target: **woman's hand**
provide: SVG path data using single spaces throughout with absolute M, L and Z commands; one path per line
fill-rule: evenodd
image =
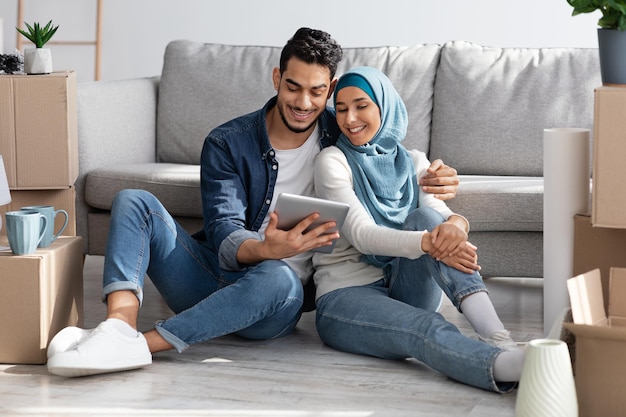
M 435 227 L 430 234 L 431 247 L 428 253 L 434 258 L 439 261 L 449 256 L 457 254 L 461 245 L 467 241 L 468 236 L 466 232 L 453 223 L 445 222 Z
M 441 262 L 462 272 L 469 274 L 473 273 L 475 271 L 480 271 L 481 267 L 477 262 L 478 259 L 477 254 L 477 247 L 467 241 L 459 247 L 459 251 L 442 259 Z
M 457 225 L 451 222 L 447 222 L 439 225 L 431 232 L 424 233 L 422 240 L 422 250 L 437 260 L 464 273 L 472 273 L 481 269 L 480 265 L 478 265 L 477 247 L 467 240 L 467 233 Z

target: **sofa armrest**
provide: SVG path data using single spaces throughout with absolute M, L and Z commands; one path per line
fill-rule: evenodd
M 87 217 L 89 210 L 84 198 L 85 176 L 92 170 L 103 166 L 140 163 L 156 162 L 156 120 L 159 77 L 153 77 L 115 81 L 101 81 L 78 84 L 77 95 L 79 173 L 76 183 L 76 214 L 77 234 L 83 237 L 84 247 L 88 249 Z

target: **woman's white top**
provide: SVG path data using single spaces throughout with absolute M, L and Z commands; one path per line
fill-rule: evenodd
M 384 277 L 383 270 L 360 260 L 361 254 L 371 254 L 415 259 L 425 254 L 420 247 L 424 231 L 413 231 L 399 230 L 377 225 L 361 203 L 354 191 L 352 172 L 343 152 L 336 147 L 332 146 L 322 150 L 316 159 L 315 172 L 315 188 L 317 196 L 350 204 L 350 209 L 333 252 L 329 254 L 315 253 L 313 257 L 314 277 L 317 288 L 316 298 L 336 289 L 353 286 L 367 285 Z M 443 201 L 437 199 L 430 193 L 419 190 L 419 207 L 429 206 L 441 213 L 445 219 L 454 214 Z M 409 150 L 414 162 L 418 179 L 425 175 L 430 163 L 423 152 L 415 150 Z

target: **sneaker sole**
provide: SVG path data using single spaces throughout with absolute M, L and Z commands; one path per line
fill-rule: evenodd
M 152 362 L 152 358 L 147 359 L 143 357 L 133 361 L 125 361 L 114 364 L 110 364 L 106 367 L 78 367 L 61 364 L 55 364 L 54 357 L 48 362 L 48 371 L 53 374 L 66 377 L 77 377 L 124 371 L 142 368 L 151 364 Z

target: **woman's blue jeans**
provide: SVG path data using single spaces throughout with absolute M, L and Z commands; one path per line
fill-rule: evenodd
M 493 363 L 501 350 L 488 344 L 462 335 L 458 329 L 437 312 L 440 302 L 442 288 L 457 308 L 464 296 L 486 289 L 479 274 L 466 274 L 447 266 L 427 255 L 414 260 L 399 258 L 394 260 L 389 277 L 366 286 L 342 288 L 324 295 L 317 300 L 316 325 L 321 338 L 327 345 L 342 351 L 390 359 L 414 358 L 455 380 L 484 389 L 500 392 L 508 391 L 514 387 L 515 383 L 496 383 L 493 377 Z M 405 223 L 405 229 L 416 230 L 430 230 L 444 220 L 437 212 L 429 208 L 420 208 L 411 213 Z
M 267 339 L 280 337 L 291 333 L 300 318 L 303 299 L 303 289 L 300 279 L 284 262 L 269 260 L 236 272 L 222 271 L 219 267 L 216 253 L 202 243 L 197 241 L 179 225 L 152 194 L 141 190 L 124 190 L 115 197 L 112 208 L 111 220 L 104 265 L 103 288 L 103 300 L 112 292 L 122 290 L 133 290 L 142 304 L 144 279 L 147 274 L 175 315 L 156 324 L 156 331 L 180 352 L 190 345 L 224 335 L 234 333 L 250 339 Z

